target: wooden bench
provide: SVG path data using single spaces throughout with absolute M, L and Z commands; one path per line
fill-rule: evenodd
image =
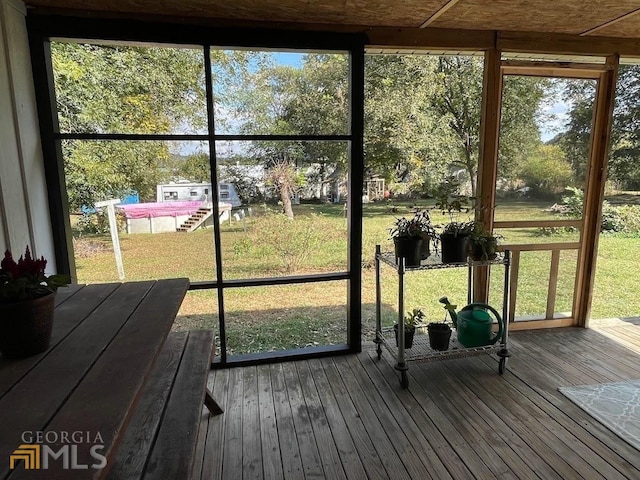
M 109 479 L 145 479 L 182 480 L 190 478 L 194 458 L 203 402 L 212 414 L 221 414 L 222 410 L 206 387 L 212 357 L 214 353 L 213 332 L 208 330 L 197 330 L 188 332 L 174 332 L 169 335 L 145 386 L 112 464 L 107 466 Z

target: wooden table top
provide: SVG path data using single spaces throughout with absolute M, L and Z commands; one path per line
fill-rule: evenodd
M 51 345 L 48 352 L 20 360 L 5 360 L 0 356 L 0 479 L 11 473 L 9 479 L 56 478 L 100 478 L 109 468 L 100 468 L 101 456 L 112 458 L 141 390 L 170 330 L 189 285 L 187 278 L 166 280 L 79 286 L 72 286 L 58 290 Z M 40 470 L 25 470 L 23 463 L 11 472 L 10 457 L 21 444 L 39 444 Z

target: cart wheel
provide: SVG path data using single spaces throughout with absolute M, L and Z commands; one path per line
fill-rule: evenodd
M 505 357 L 501 357 L 500 359 L 498 371 L 500 375 L 504 374 L 506 367 L 507 358 Z
M 401 387 L 405 389 L 408 388 L 409 383 L 408 378 L 407 372 L 406 370 L 402 370 L 401 373 Z

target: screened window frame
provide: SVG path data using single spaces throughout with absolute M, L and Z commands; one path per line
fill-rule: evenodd
M 217 289 L 221 349 L 219 358 L 213 365 L 250 364 L 357 352 L 361 351 L 361 326 L 362 190 L 364 167 L 363 154 L 364 92 L 364 36 L 360 34 L 244 29 L 209 28 L 205 26 L 152 23 L 130 20 L 116 20 L 77 18 L 65 16 L 35 15 L 27 17 L 27 23 L 47 184 L 50 213 L 52 221 L 56 262 L 61 273 L 73 273 L 75 268 L 61 145 L 66 140 L 143 141 L 147 140 L 192 141 L 207 141 L 209 146 L 212 190 L 212 197 L 218 199 L 216 142 L 233 140 L 304 141 L 332 141 L 347 142 L 349 146 L 348 176 L 347 229 L 347 271 L 307 275 L 225 280 L 223 273 L 220 224 L 214 221 L 215 280 L 191 283 L 190 290 Z M 192 46 L 202 48 L 206 84 L 208 134 L 125 134 L 61 133 L 58 124 L 50 44 L 55 39 L 92 43 L 137 42 L 159 47 Z M 270 50 L 341 52 L 349 56 L 349 107 L 348 133 L 337 135 L 259 135 L 215 134 L 214 105 L 210 50 L 213 44 L 216 48 Z M 224 290 L 229 288 L 325 282 L 346 279 L 347 329 L 346 344 L 228 357 L 226 349 Z M 213 202 L 214 219 L 219 217 L 219 202 Z

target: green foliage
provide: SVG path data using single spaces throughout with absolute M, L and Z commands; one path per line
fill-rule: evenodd
M 498 156 L 499 176 L 504 179 L 513 180 L 518 176 L 518 167 L 526 162 L 535 152 L 540 142 L 540 136 L 537 123 L 540 109 L 546 96 L 549 95 L 552 85 L 548 79 L 535 77 L 509 76 L 504 77 L 500 125 L 500 138 Z
M 640 65 L 620 65 L 617 80 L 611 139 L 609 166 L 609 177 L 624 189 L 636 190 L 640 188 L 640 131 L 637 126 L 640 115 L 640 81 Z M 563 97 L 570 102 L 568 129 L 557 141 L 564 149 L 579 179 L 584 179 L 587 170 L 590 136 L 592 125 L 593 106 L 595 101 L 595 81 L 577 81 L 568 81 Z
M 207 126 L 203 55 L 201 49 L 93 45 L 52 41 L 52 59 L 60 130 L 65 133 L 132 133 L 151 134 L 174 133 L 202 133 Z M 63 143 L 65 173 L 70 206 L 75 210 L 83 205 L 93 206 L 96 201 L 118 197 L 133 190 L 138 192 L 142 201 L 155 200 L 155 184 L 168 180 L 173 173 L 168 167 L 170 162 L 167 142 L 126 141 L 77 141 Z M 244 54 L 233 55 L 215 50 L 212 54 L 217 73 L 229 72 L 244 63 Z
M 629 235 L 635 235 L 640 233 L 640 205 L 625 205 L 619 206 L 613 205 L 605 199 L 602 204 L 602 211 L 601 232 L 612 233 L 621 233 Z M 571 218 L 582 218 L 583 214 L 584 194 L 583 190 L 571 187 L 567 187 L 567 191 L 571 194 L 563 196 L 560 211 L 561 215 Z M 550 235 L 558 232 L 558 229 L 547 228 L 539 232 L 544 235 Z
M 584 191 L 581 189 L 573 187 L 566 187 L 566 191 L 570 193 L 570 195 L 566 195 L 562 197 L 562 202 L 561 204 L 564 208 L 564 215 L 573 218 L 582 218 L 583 213 L 584 197 Z
M 187 179 L 190 181 L 198 183 L 211 181 L 211 170 L 209 157 L 209 153 L 200 152 L 188 155 L 188 156 L 180 161 L 178 169 L 178 175 L 183 178 Z
M 520 176 L 530 188 L 530 194 L 536 196 L 552 196 L 561 193 L 566 185 L 571 183 L 573 178 L 571 166 L 565 157 L 564 153 L 560 147 L 555 145 L 539 145 L 536 152 L 520 167 Z
M 459 194 L 460 185 L 458 180 L 453 176 L 448 176 L 437 187 L 435 193 L 436 201 L 435 208 L 441 210 L 442 215 L 447 215 L 449 220 L 442 228 L 442 233 L 455 235 L 462 234 L 470 234 L 475 224 L 472 220 L 463 220 L 463 214 L 468 214 L 472 209 L 471 203 L 474 199 Z
M 262 256 L 272 255 L 277 257 L 286 273 L 296 272 L 307 262 L 311 255 L 330 239 L 335 231 L 335 224 L 319 215 L 313 214 L 291 220 L 286 215 L 278 214 L 270 214 L 256 218 L 253 222 L 248 233 L 248 244 L 244 243 L 238 246 L 238 251 L 248 250 L 260 252 Z
M 617 211 L 619 219 L 619 224 L 621 228 L 617 230 L 625 234 L 636 236 L 640 233 L 640 205 L 624 205 L 615 207 Z
M 405 331 L 409 331 L 413 330 L 420 324 L 424 322 L 425 316 L 424 312 L 419 308 L 415 308 L 410 311 L 406 312 L 404 319 L 404 327 Z
M 404 217 L 396 218 L 393 227 L 389 229 L 390 238 L 403 237 L 415 237 L 429 239 L 433 240 L 437 239 L 437 234 L 431 222 L 429 214 L 426 210 L 422 210 L 416 209 L 414 216 L 408 219 Z
M 77 224 L 77 230 L 81 235 L 88 234 L 109 234 L 110 230 L 110 226 L 108 216 L 104 211 L 98 211 L 94 213 L 83 213 L 79 218 Z M 126 216 L 120 211 L 116 209 L 116 222 L 119 232 L 124 230 L 126 226 Z
M 470 233 L 469 238 L 471 245 L 471 253 L 475 260 L 487 260 L 495 257 L 500 240 L 502 236 L 498 234 L 494 234 L 486 230 L 477 224 L 474 224 L 474 228 Z

